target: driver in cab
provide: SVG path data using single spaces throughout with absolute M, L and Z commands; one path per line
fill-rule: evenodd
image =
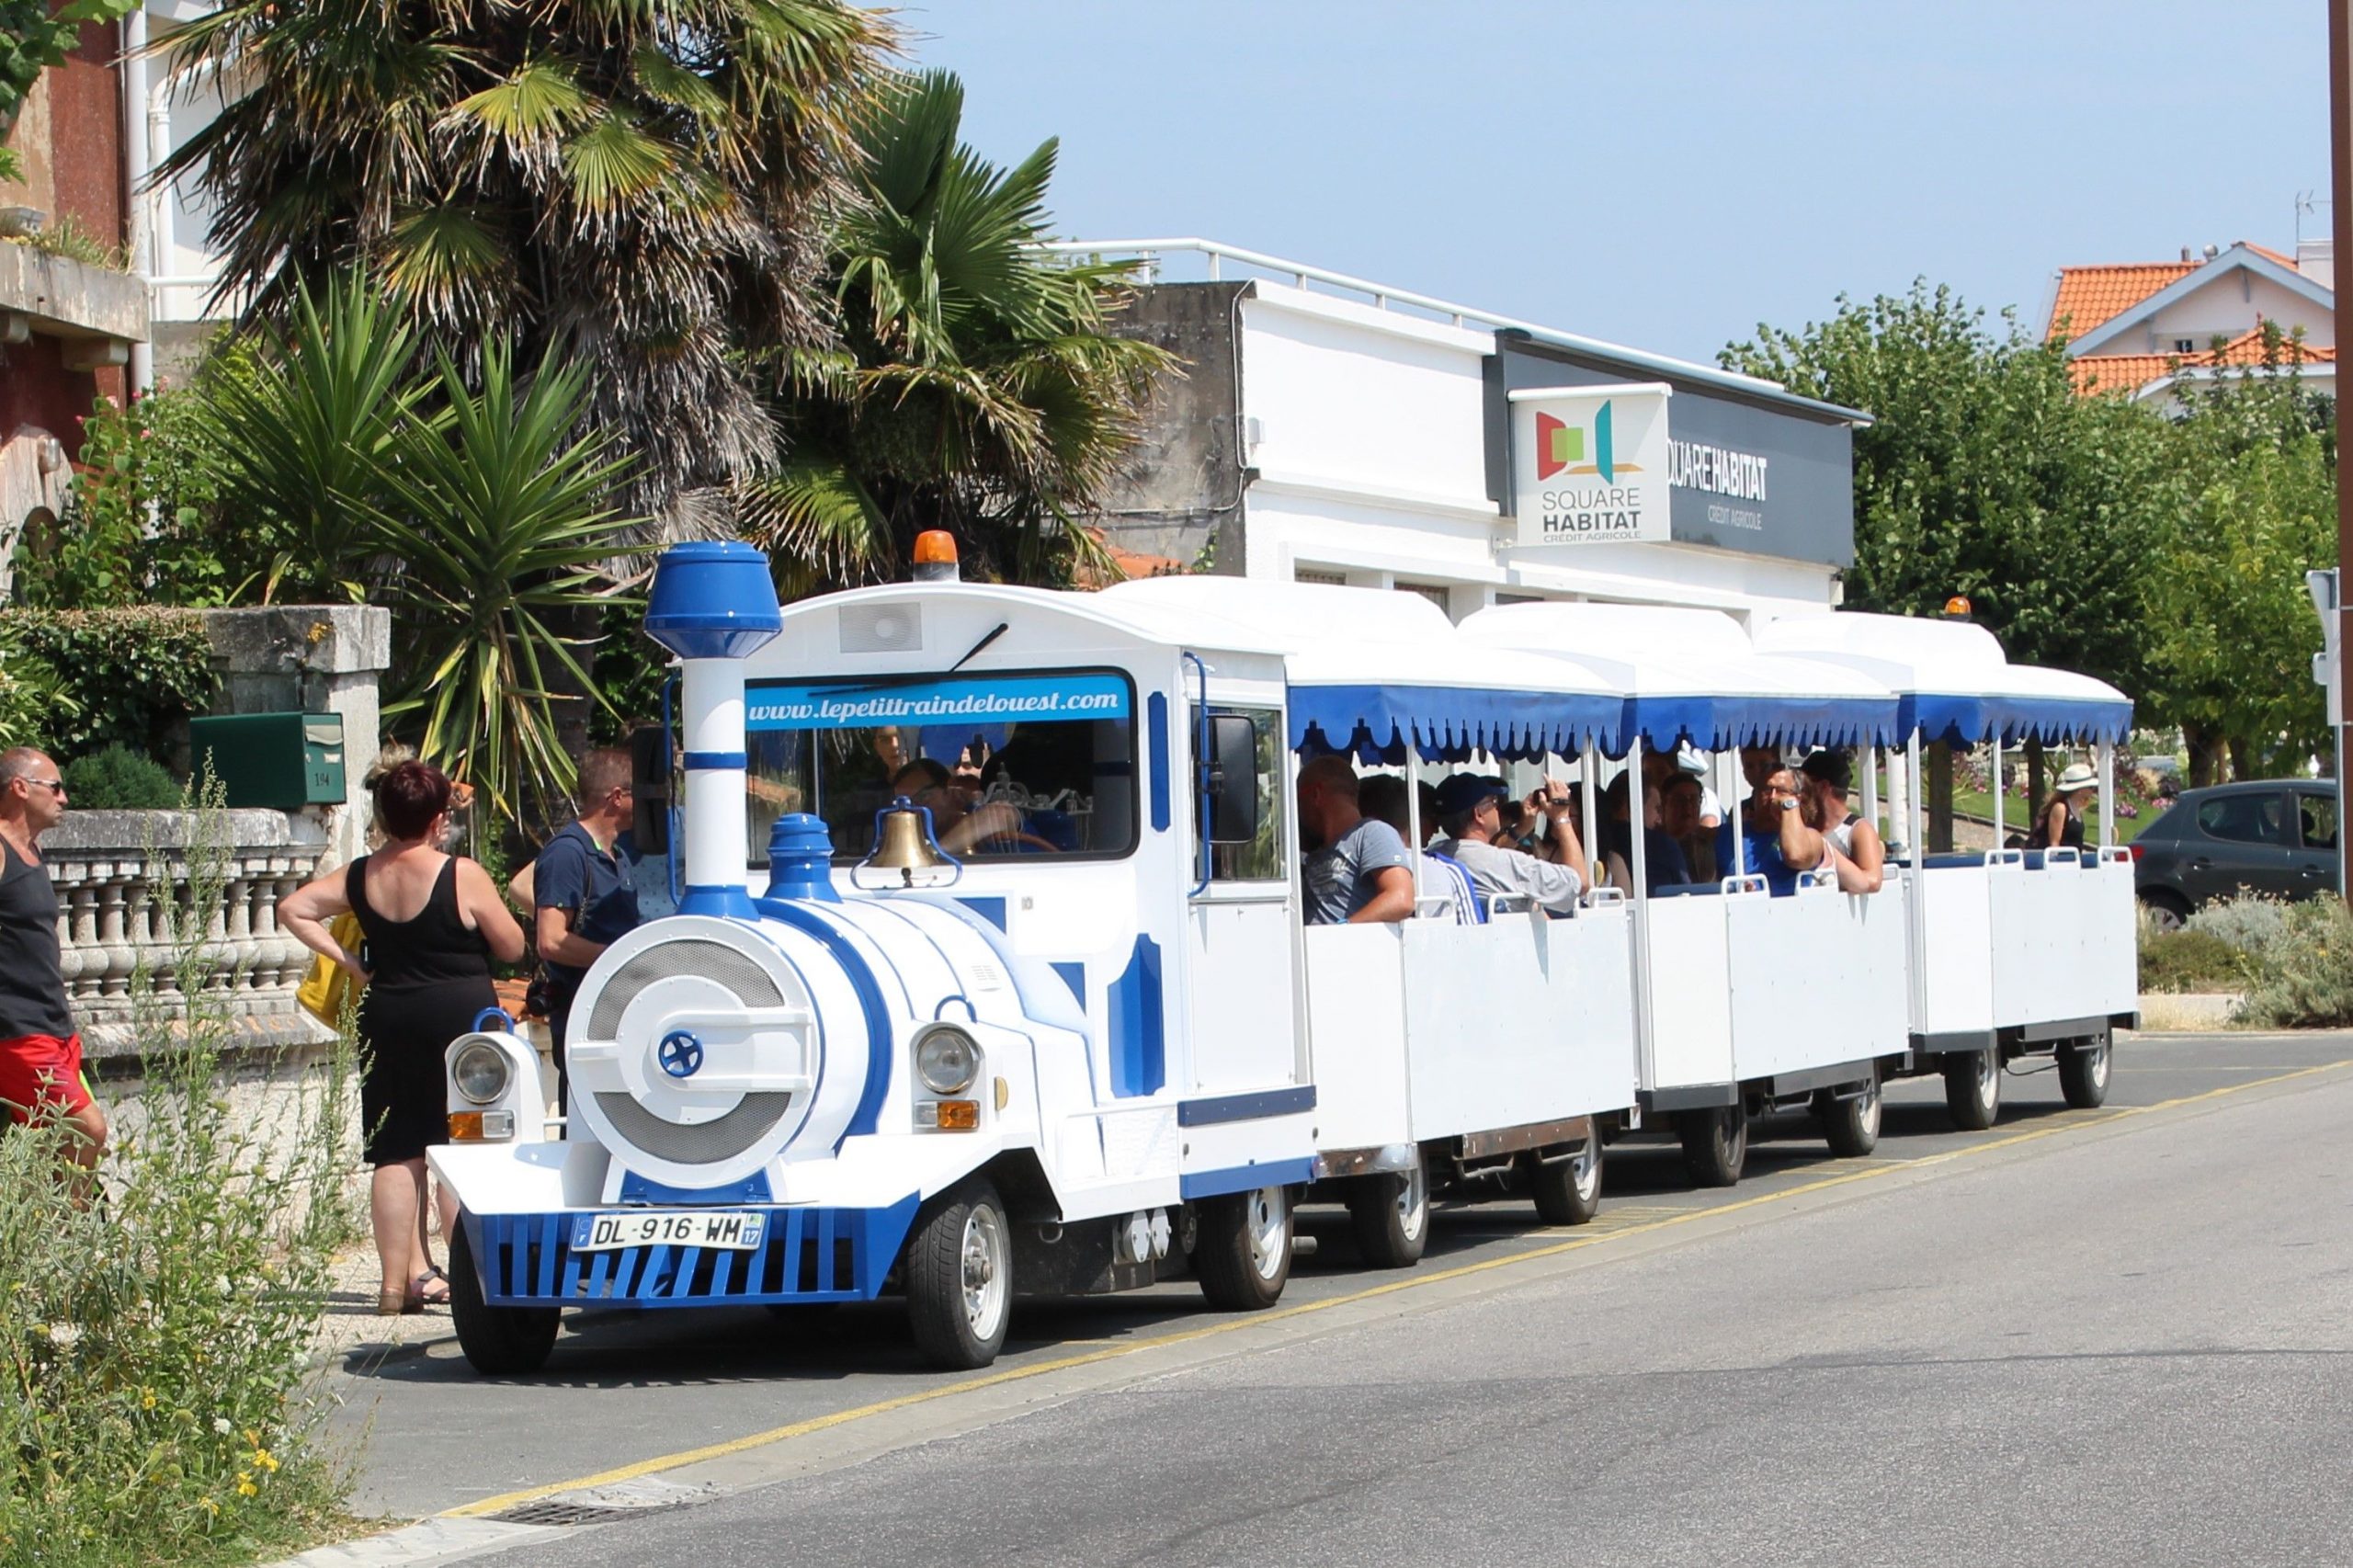
M 1336 754 L 1314 758 L 1301 769 L 1296 788 L 1302 831 L 1322 846 L 1306 856 L 1303 866 L 1303 916 L 1306 924 L 1401 923 L 1413 917 L 1415 905 L 1411 857 L 1402 838 L 1388 824 L 1362 814 L 1359 802 L 1359 780 L 1347 756 Z

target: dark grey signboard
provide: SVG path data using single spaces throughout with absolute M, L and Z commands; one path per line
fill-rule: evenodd
M 1612 359 L 1513 332 L 1500 332 L 1497 355 L 1488 362 L 1487 466 L 1489 494 L 1508 511 L 1511 506 L 1508 392 L 1536 388 L 1665 381 L 1674 389 L 1668 405 L 1671 539 L 1680 542 L 1845 567 L 1854 562 L 1851 425 L 1836 412 L 1802 399 L 1740 394 L 1713 382 L 1684 379 L 1653 362 Z

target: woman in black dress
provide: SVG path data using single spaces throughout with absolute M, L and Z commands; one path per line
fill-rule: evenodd
M 495 1006 L 488 960 L 517 961 L 524 950 L 524 935 L 480 864 L 442 851 L 452 799 L 452 784 L 438 768 L 411 760 L 391 769 L 375 786 L 376 820 L 386 840 L 380 849 L 305 886 L 278 904 L 280 923 L 304 945 L 364 978 L 357 1025 L 363 1056 L 362 1123 L 371 1176 L 371 1220 L 382 1272 L 378 1311 L 390 1315 L 448 1301 L 448 1283 L 430 1258 L 426 1233 L 426 1148 L 446 1140 L 445 1051 L 452 1040 L 471 1030 L 481 1011 Z M 360 953 L 348 953 L 327 930 L 326 921 L 347 912 L 356 915 L 365 937 Z M 455 1219 L 444 1204 L 445 1236 Z

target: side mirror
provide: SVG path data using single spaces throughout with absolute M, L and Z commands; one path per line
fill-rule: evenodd
M 1208 838 L 1213 844 L 1248 843 L 1256 838 L 1259 826 L 1258 763 L 1256 732 L 1251 719 L 1241 714 L 1211 715 L 1203 793 L 1209 801 Z
M 665 730 L 647 725 L 630 735 L 633 806 L 632 835 L 640 857 L 665 855 L 668 851 L 673 775 L 670 750 Z

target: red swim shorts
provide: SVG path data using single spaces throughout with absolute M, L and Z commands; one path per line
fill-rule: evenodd
M 78 1034 L 66 1039 L 40 1035 L 0 1040 L 0 1103 L 12 1121 L 25 1121 L 28 1108 L 50 1105 L 67 1114 L 77 1113 L 92 1102 L 83 1077 L 81 1040 Z

